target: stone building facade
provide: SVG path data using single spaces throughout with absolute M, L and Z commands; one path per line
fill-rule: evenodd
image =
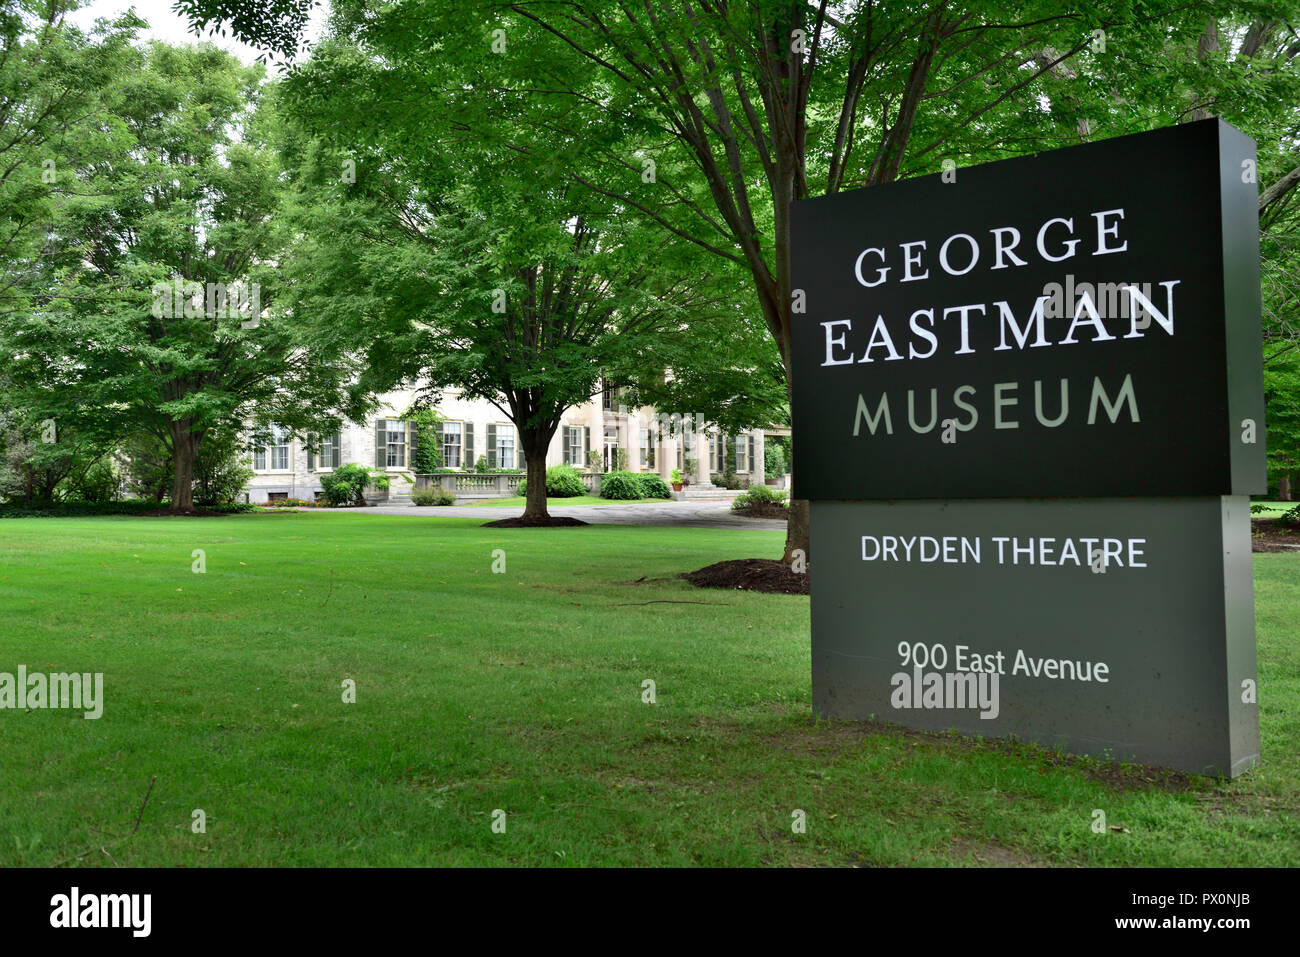
M 410 454 L 415 444 L 432 440 L 442 449 L 444 467 L 472 471 L 479 458 L 486 455 L 490 468 L 525 468 L 525 461 L 515 427 L 501 411 L 485 400 L 463 398 L 456 389 L 445 392 L 437 408 L 443 419 L 433 436 L 422 435 L 403 415 L 413 402 L 417 389 L 395 391 L 381 397 L 381 410 L 365 423 L 346 425 L 336 436 L 320 437 L 317 452 L 302 438 L 276 433 L 269 444 L 249 453 L 254 476 L 247 485 L 247 500 L 255 502 L 287 498 L 312 500 L 321 492 L 320 476 L 347 462 L 384 468 L 391 480 L 390 500 L 404 501 L 416 484 Z M 701 428 L 701 417 L 665 416 L 650 408 L 629 409 L 620 404 L 617 390 L 607 389 L 586 403 L 567 410 L 547 452 L 547 467 L 565 462 L 583 470 L 609 471 L 619 464 L 634 472 L 651 472 L 669 482 L 673 469 L 681 470 L 695 486 L 708 485 L 710 475 L 725 473 L 728 459 L 734 455 L 735 475 L 742 484 L 763 483 L 764 437 L 762 429 L 725 437 L 714 427 Z M 702 459 L 696 473 L 690 474 L 689 462 Z

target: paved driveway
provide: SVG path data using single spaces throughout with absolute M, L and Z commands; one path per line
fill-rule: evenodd
M 552 506 L 548 509 L 552 516 L 573 517 L 594 524 L 636 525 L 760 530 L 785 530 L 786 524 L 784 520 L 752 519 L 735 515 L 729 507 L 710 502 L 671 502 L 618 505 Z M 485 522 L 522 515 L 523 507 L 478 506 L 421 507 L 406 505 L 382 505 L 365 509 L 364 514 L 408 516 L 430 518 L 478 518 Z M 358 514 L 354 509 L 307 509 L 303 512 L 323 514 Z

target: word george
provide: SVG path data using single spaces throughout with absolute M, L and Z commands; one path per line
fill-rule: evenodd
M 1035 249 L 1042 260 L 1052 263 L 1064 261 L 1074 257 L 1082 240 L 1074 237 L 1074 217 L 1054 217 L 1042 223 L 1035 236 Z M 982 258 L 982 245 L 972 234 L 956 233 L 944 239 L 938 250 L 938 264 L 946 274 L 956 277 L 970 273 Z M 1015 252 L 1022 238 L 1019 228 L 1006 226 L 989 229 L 993 242 L 991 270 L 1025 266 L 1029 263 Z M 1096 239 L 1091 255 L 1096 256 L 1125 252 L 1128 247 L 1127 241 L 1114 246 L 1111 241 L 1118 238 L 1120 221 L 1126 212 L 1121 208 L 1091 213 L 1096 222 Z M 927 248 L 926 240 L 899 243 L 903 273 L 900 283 L 927 279 L 930 273 L 922 254 Z M 884 264 L 890 260 L 884 248 L 865 248 L 857 257 L 853 267 L 854 277 L 863 287 L 870 288 L 882 285 L 893 267 L 886 265 L 878 266 L 873 281 L 868 281 L 863 274 L 864 261 L 870 256 Z M 955 244 L 962 248 L 952 252 L 969 258 L 961 268 L 954 268 L 950 254 Z M 1049 251 L 1047 245 L 1049 231 L 1054 233 L 1053 240 L 1065 251 L 1056 254 L 1057 250 Z M 1060 227 L 1064 227 L 1066 239 L 1061 239 Z

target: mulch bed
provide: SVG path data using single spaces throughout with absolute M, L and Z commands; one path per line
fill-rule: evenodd
M 1282 524 L 1276 518 L 1257 518 L 1252 520 L 1252 551 L 1258 553 L 1300 553 L 1300 527 Z
M 787 520 L 789 513 L 788 506 L 772 503 L 761 503 L 741 509 L 733 509 L 733 514 L 750 518 Z
M 571 517 L 557 517 L 553 516 L 543 520 L 525 519 L 523 517 L 503 519 L 484 523 L 482 527 L 499 528 L 523 528 L 556 527 L 586 526 L 590 523 Z
M 809 574 L 794 574 L 786 563 L 778 560 L 752 559 L 719 562 L 680 576 L 695 586 L 705 588 L 719 588 L 781 594 L 809 594 Z
M 224 517 L 229 513 L 197 508 L 181 510 L 160 509 L 139 513 L 141 517 Z

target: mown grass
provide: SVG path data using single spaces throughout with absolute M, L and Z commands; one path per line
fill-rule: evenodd
M 1289 865 L 1300 861 L 1300 693 L 1300 557 L 1256 555 L 1264 765 L 1231 784 L 1065 758 L 1047 750 L 810 719 L 808 604 L 805 597 L 698 591 L 672 577 L 714 561 L 779 553 L 780 532 L 602 526 L 542 530 L 486 529 L 465 520 L 305 513 L 186 519 L 13 520 L 0 527 L 0 670 L 104 671 L 106 705 L 99 721 L 61 710 L 0 711 L 0 864 L 9 865 L 906 865 Z M 1123 831 L 1091 832 L 1094 808 Z M 151 778 L 157 777 L 137 833 L 129 837 Z M 806 811 L 807 833 L 792 833 L 793 811 Z M 205 550 L 206 573 L 192 573 L 193 549 Z M 356 681 L 356 704 L 342 702 L 343 680 Z M 506 811 L 506 833 L 490 828 L 494 809 Z M 195 808 L 206 812 L 206 833 L 191 828 Z M 656 704 L 642 702 L 646 679 L 656 682 Z

